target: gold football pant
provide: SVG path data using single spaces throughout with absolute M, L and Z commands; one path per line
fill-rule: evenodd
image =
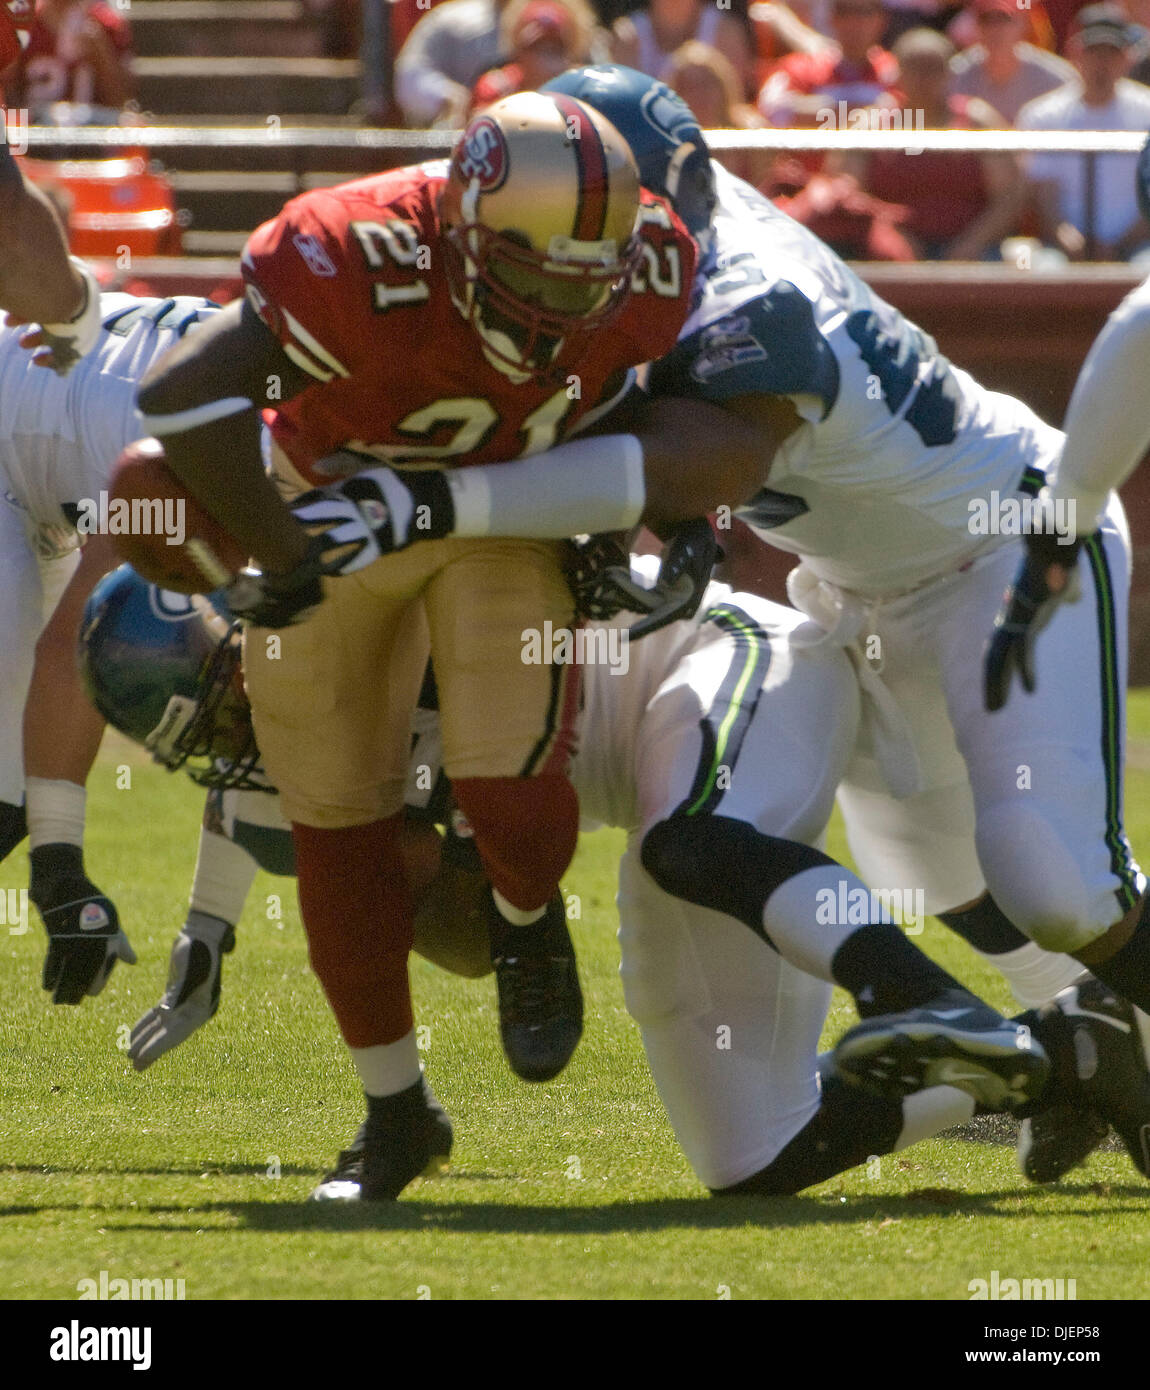
M 411 722 L 430 649 L 438 685 L 445 771 L 453 779 L 518 778 L 566 771 L 578 698 L 577 667 L 528 663 L 523 659 L 530 634 L 549 622 L 557 629 L 572 625 L 573 603 L 560 567 L 558 544 L 547 542 L 445 539 L 418 543 L 350 575 L 324 581 L 325 601 L 305 623 L 278 631 L 248 629 L 243 661 L 256 734 L 266 770 L 279 789 L 287 817 L 295 823 L 330 829 L 368 824 L 402 810 L 410 746 Z

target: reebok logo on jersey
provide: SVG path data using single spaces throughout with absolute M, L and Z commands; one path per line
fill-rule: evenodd
M 79 926 L 82 931 L 93 931 L 105 928 L 110 925 L 110 920 L 104 908 L 95 902 L 89 902 L 82 908 L 79 918 Z
M 337 275 L 337 269 L 318 238 L 313 235 L 300 233 L 293 237 L 293 244 L 304 260 L 310 272 L 317 277 L 332 278 Z

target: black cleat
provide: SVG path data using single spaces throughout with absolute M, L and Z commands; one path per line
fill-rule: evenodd
M 453 1142 L 452 1124 L 424 1077 L 408 1089 L 388 1099 L 383 1106 L 375 1099 L 350 1148 L 340 1153 L 336 1169 L 328 1173 L 310 1195 L 311 1201 L 394 1201 L 414 1178 L 437 1176 L 447 1165 Z
M 489 921 L 492 961 L 496 975 L 502 1044 L 510 1066 L 523 1081 L 546 1082 L 560 1073 L 573 1055 L 582 1034 L 583 1004 L 573 944 L 567 928 L 563 898 L 559 893 L 550 901 L 543 919 L 526 926 L 511 926 L 499 913 L 492 900 Z
M 1046 1052 L 1026 1027 L 1007 1020 L 966 990 L 949 990 L 922 1008 L 866 1020 L 844 1034 L 834 1051 L 835 1070 L 848 1082 L 889 1100 L 900 1100 L 907 1095 L 933 1086 L 948 1085 L 962 1089 L 990 1110 L 1015 1110 L 1040 1094 L 1050 1068 Z
M 1017 1147 L 1018 1168 L 1031 1183 L 1056 1183 L 1068 1172 L 1082 1163 L 1095 1148 L 1104 1141 L 1110 1131 L 1108 1123 L 1094 1111 L 1083 1110 L 1067 1105 L 1054 1105 L 1022 1121 Z
M 1090 976 L 1060 992 L 1039 1014 L 1044 1019 L 1057 1012 L 1068 1031 L 1075 1072 L 1073 1083 L 1084 1111 L 1093 1111 L 1116 1130 L 1140 1174 L 1150 1179 L 1150 1072 L 1147 1061 L 1147 1044 L 1142 1034 L 1142 1015 L 1104 983 Z

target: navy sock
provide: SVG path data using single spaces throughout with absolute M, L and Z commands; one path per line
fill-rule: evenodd
M 1150 1014 L 1150 896 L 1148 896 L 1141 916 L 1129 941 L 1107 960 L 1091 963 L 1088 968 L 1100 980 L 1144 1012 Z
M 939 919 L 976 949 L 988 955 L 1004 954 L 1025 946 L 1030 940 L 1012 924 L 988 893 L 973 907 L 965 910 L 939 914 Z
M 832 1077 L 824 1079 L 819 1111 L 770 1164 L 736 1185 L 712 1191 L 715 1196 L 772 1195 L 791 1195 L 866 1161 L 872 1156 L 891 1152 L 903 1128 L 902 1103 L 873 1097 Z
M 923 1006 L 948 990 L 964 988 L 957 980 L 919 951 L 892 922 L 863 925 L 839 947 L 830 965 L 834 981 L 853 995 L 860 1017 L 899 1012 Z

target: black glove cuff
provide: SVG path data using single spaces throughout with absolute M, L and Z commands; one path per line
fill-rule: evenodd
M 435 468 L 431 469 L 395 469 L 398 476 L 411 493 L 415 511 L 409 531 L 410 537 L 426 540 L 442 539 L 451 535 L 455 526 L 454 502 L 446 470 Z
M 1044 531 L 1027 534 L 1025 540 L 1028 555 L 1036 562 L 1044 567 L 1054 564 L 1068 570 L 1074 567 L 1085 537 L 1077 536 L 1069 540 L 1054 533 Z
M 72 894 L 78 879 L 87 882 L 83 861 L 83 853 L 81 847 L 68 843 L 54 843 L 36 847 L 30 853 L 31 874 L 29 895 L 38 908 L 50 907 L 65 892 Z M 89 885 L 95 893 L 94 886 Z

